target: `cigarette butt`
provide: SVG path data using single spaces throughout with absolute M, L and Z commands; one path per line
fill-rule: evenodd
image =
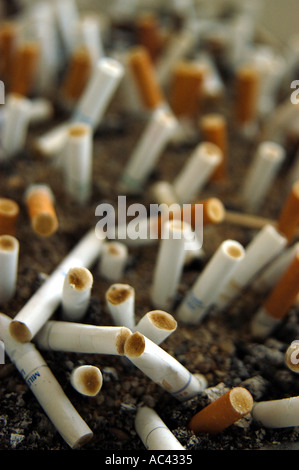
M 222 222 L 225 218 L 226 211 L 224 206 L 222 202 L 219 198 L 213 197 L 212 197 L 205 200 L 198 202 L 203 205 L 203 224 L 204 226 L 212 224 L 218 224 Z
M 129 255 L 127 246 L 120 242 L 114 241 L 116 242 L 106 242 L 103 246 L 101 257 L 99 263 L 99 272 L 102 277 L 108 280 L 113 281 L 119 281 L 123 277 L 124 273 L 128 260 Z
M 257 110 L 257 106 L 259 91 L 259 75 L 257 70 L 253 67 L 244 65 L 238 69 L 236 73 L 235 94 L 235 113 L 236 119 L 238 124 L 242 125 L 253 122 L 256 116 Z
M 169 101 L 172 110 L 177 117 L 189 117 L 193 118 L 199 110 L 199 103 L 201 90 L 204 80 L 204 71 L 198 65 L 191 62 L 181 61 L 174 68 Z
M 272 400 L 255 403 L 252 410 L 252 416 L 254 420 L 263 426 L 267 428 L 284 428 L 296 426 L 297 427 L 299 423 L 298 414 L 299 397 L 297 395 L 296 397 L 284 398 L 285 399 Z
M 289 347 L 287 349 L 285 353 L 285 362 L 288 368 L 294 372 L 299 373 L 299 342 L 297 341 L 293 341 Z
M 90 299 L 93 282 L 93 277 L 90 271 L 84 267 L 73 267 L 68 272 L 65 278 L 63 287 L 62 298 L 62 306 L 64 318 L 70 320 L 77 321 L 83 318 L 88 308 Z
M 83 365 L 77 367 L 72 371 L 70 379 L 71 384 L 76 391 L 84 396 L 88 396 L 92 397 L 97 395 L 100 391 L 103 383 L 103 379 L 101 371 L 98 367 L 90 365 Z
M 152 310 L 154 311 L 147 312 L 139 321 L 134 330 L 142 334 L 151 340 L 158 345 L 168 338 L 168 336 L 176 330 L 177 326 L 177 322 L 172 315 L 164 311 L 160 310 Z
M 249 391 L 241 387 L 235 387 L 210 404 L 195 415 L 193 417 L 190 421 L 188 427 L 195 433 L 200 433 L 202 432 L 212 434 L 216 434 L 224 430 L 246 415 L 251 412 L 253 404 L 253 398 Z
M 18 47 L 20 48 L 16 50 L 13 61 L 11 81 L 10 92 L 26 96 L 32 91 L 34 84 L 40 52 L 39 45 L 33 42 L 28 42 Z
M 160 28 L 157 16 L 151 12 L 145 12 L 139 16 L 136 21 L 136 33 L 137 43 L 144 47 L 148 52 L 152 61 L 155 62 L 161 51 L 163 43 L 163 39 Z
M 0 235 L 10 235 L 14 236 L 16 232 L 17 224 L 18 219 L 20 210 L 19 206 L 14 200 L 6 198 L 0 198 Z
M 131 50 L 129 55 L 128 62 L 140 94 L 140 96 L 145 107 L 152 110 L 165 102 L 164 96 L 156 77 L 154 68 L 148 52 L 143 46 L 137 46 Z
M 296 299 L 297 294 L 299 290 L 299 254 L 297 254 L 294 259 L 273 290 L 264 304 L 264 308 L 266 309 L 270 316 L 279 319 L 283 318 L 287 311 Z
M 58 222 L 53 202 L 53 197 L 50 188 L 46 185 L 32 185 L 28 189 L 25 197 L 29 215 L 34 232 L 41 236 L 47 237 L 52 235 L 58 230 Z
M 29 99 L 19 94 L 9 94 L 6 101 L 5 108 L 5 118 L 2 129 L 2 146 L 4 150 L 4 158 L 8 159 L 12 157 L 22 150 L 25 146 L 30 118 L 31 103 Z
M 295 235 L 299 222 L 299 180 L 293 184 L 293 185 L 289 194 L 279 215 L 277 223 L 277 230 L 281 232 L 287 238 L 289 242 L 292 240 Z
M 0 305 L 4 304 L 10 300 L 15 295 L 18 271 L 19 247 L 19 243 L 17 239 L 13 236 L 9 235 L 2 235 L 0 238 L 0 264 L 1 268 L 0 277 Z
M 106 293 L 106 304 L 116 326 L 124 326 L 130 329 L 134 329 L 135 325 L 135 291 L 133 287 L 127 284 L 115 283 L 110 286 Z
M 66 103 L 70 103 L 72 104 L 78 100 L 81 96 L 85 87 L 89 80 L 92 68 L 92 63 L 90 55 L 87 50 L 83 47 L 79 47 L 73 52 L 67 72 L 62 85 L 62 96 L 66 101 Z
M 220 114 L 215 113 L 211 114 L 204 115 L 200 121 L 200 127 L 202 135 L 202 140 L 205 141 L 210 142 L 216 145 L 221 149 L 223 158 L 222 160 L 213 173 L 211 177 L 211 181 L 223 181 L 227 179 L 228 173 L 228 147 L 227 124 L 226 119 Z
M 13 54 L 15 46 L 17 35 L 17 27 L 15 23 L 11 21 L 6 21 L 8 22 L 3 22 L 0 28 L 0 44 L 1 62 L 0 67 L 2 76 L 5 78 L 5 83 L 10 82 L 11 74 L 11 70 L 13 59 Z

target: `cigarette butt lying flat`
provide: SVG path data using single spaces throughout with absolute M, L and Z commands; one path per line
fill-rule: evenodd
M 178 117 L 194 117 L 199 109 L 199 101 L 201 89 L 204 81 L 204 73 L 203 69 L 194 63 L 186 61 L 181 61 L 176 65 L 174 69 L 169 101 L 173 112 Z
M 29 215 L 34 232 L 41 236 L 47 237 L 52 235 L 58 230 L 58 222 L 53 203 L 53 196 L 50 188 L 46 185 L 33 185 L 27 189 L 25 197 Z
M 15 234 L 20 210 L 19 206 L 14 200 L 6 198 L 0 198 L 0 235 L 10 235 L 14 236 Z
M 228 175 L 228 147 L 227 124 L 226 119 L 220 114 L 205 114 L 200 121 L 200 127 L 202 135 L 202 140 L 205 141 L 210 142 L 216 145 L 221 149 L 223 158 L 222 160 L 213 173 L 211 179 L 213 181 L 222 181 L 226 179 Z
M 299 373 L 299 342 L 297 341 L 293 341 L 292 343 L 287 349 L 285 353 L 285 362 L 288 368 L 294 372 Z
M 278 218 L 277 225 L 277 229 L 287 237 L 288 241 L 291 241 L 295 234 L 299 224 L 299 181 L 294 183 L 290 192 L 285 202 Z
M 283 428 L 295 426 L 299 425 L 298 411 L 299 409 L 299 398 L 297 395 L 296 397 L 274 400 L 266 401 L 255 403 L 253 407 L 252 414 L 253 419 L 262 425 L 268 428 Z
M 253 404 L 253 399 L 249 391 L 241 387 L 235 387 L 207 406 L 194 416 L 190 421 L 188 427 L 195 433 L 200 433 L 202 432 L 212 434 L 216 434 L 224 430 L 246 415 L 251 412 Z
M 153 109 L 165 102 L 164 96 L 156 77 L 154 68 L 148 52 L 143 46 L 137 46 L 130 51 L 129 58 L 129 65 L 140 94 L 140 96 L 145 107 L 149 109 Z
M 103 381 L 102 374 L 99 368 L 95 366 L 89 365 L 77 366 L 72 372 L 70 380 L 72 385 L 76 391 L 81 394 L 87 396 L 96 396 L 102 388 Z
M 93 434 L 91 430 L 78 413 L 67 397 L 43 358 L 39 352 L 32 343 L 21 344 L 13 339 L 9 333 L 9 326 L 12 320 L 7 316 L 0 313 L 0 337 L 4 342 L 6 351 L 11 360 L 21 374 L 26 383 L 55 427 L 62 437 L 71 448 L 76 448 L 81 446 L 87 442 L 92 438 Z

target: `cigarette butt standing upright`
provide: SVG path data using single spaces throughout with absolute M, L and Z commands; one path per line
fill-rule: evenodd
M 105 296 L 106 298 L 106 304 L 109 311 L 113 319 L 115 325 L 120 326 L 124 326 L 128 328 L 133 330 L 135 326 L 135 291 L 133 287 L 127 284 L 116 283 L 111 285 L 107 291 Z
M 253 405 L 253 398 L 249 391 L 241 387 L 233 388 L 197 413 L 190 421 L 188 427 L 195 433 L 203 433 L 216 434 L 224 430 L 251 412 Z
M 78 47 L 72 54 L 68 68 L 62 84 L 62 91 L 61 89 L 62 98 L 67 106 L 71 106 L 75 105 L 81 96 L 86 86 L 91 75 L 92 67 L 91 58 L 89 52 L 83 47 Z
M 10 332 L 15 339 L 21 342 L 29 342 L 46 322 L 51 317 L 61 301 L 63 284 L 65 276 L 70 268 L 76 266 L 84 266 L 88 268 L 94 264 L 99 257 L 103 240 L 96 237 L 94 229 L 91 229 L 65 257 L 42 285 L 27 302 L 14 318 L 10 326 Z
M 62 295 L 62 303 L 63 317 L 68 320 L 77 321 L 83 318 L 88 308 L 90 300 L 93 281 L 93 277 L 91 273 L 87 268 L 81 267 L 73 267 L 68 272 L 64 281 Z
M 170 98 L 169 100 L 171 108 L 175 115 L 179 118 L 194 118 L 199 110 L 201 88 L 204 80 L 204 71 L 196 64 L 189 61 L 181 61 L 174 67 L 172 82 L 170 90 Z
M 220 149 L 215 145 L 209 142 L 202 142 L 197 146 L 188 159 L 183 168 L 173 182 L 173 190 L 181 204 L 192 202 L 196 199 L 201 190 L 205 186 L 216 167 L 220 164 L 223 157 Z
M 81 204 L 85 204 L 88 200 L 91 194 L 92 186 L 92 171 L 93 149 L 92 130 L 90 126 L 86 124 L 72 124 L 69 128 L 63 154 L 64 162 L 63 160 L 64 176 L 67 191 L 75 201 Z
M 119 281 L 123 277 L 124 273 L 128 260 L 128 249 L 126 245 L 120 242 L 114 241 L 116 242 L 106 242 L 103 246 L 101 257 L 99 263 L 99 272 L 101 276 L 108 280 L 113 281 Z
M 148 52 L 153 63 L 155 62 L 159 55 L 162 49 L 163 43 L 163 39 L 157 15 L 151 12 L 145 12 L 140 14 L 136 21 L 135 27 L 136 29 L 136 37 L 137 43 L 144 47 Z
M 135 428 L 146 449 L 151 450 L 186 450 L 162 420 L 155 410 L 146 406 L 143 406 L 138 409 L 135 418 Z
M 289 194 L 283 206 L 278 218 L 277 223 L 277 230 L 283 234 L 288 240 L 289 243 L 293 238 L 298 227 L 299 223 L 299 181 L 296 181 L 293 185 Z
M 220 163 L 216 168 L 211 177 L 211 181 L 226 181 L 228 174 L 228 144 L 227 127 L 227 123 L 225 117 L 220 114 L 215 113 L 207 114 L 201 118 L 200 123 L 200 128 L 202 136 L 202 140 L 206 142 L 210 142 L 214 144 L 219 147 L 222 153 L 222 159 Z
M 247 66 L 245 65 L 238 68 L 236 72 L 235 85 L 235 116 L 237 124 L 241 129 L 250 129 L 254 126 L 257 115 L 259 91 L 259 84 L 260 78 L 257 69 L 253 66 Z
M 9 301 L 13 297 L 15 293 L 17 281 L 18 272 L 19 250 L 19 243 L 17 239 L 13 236 L 9 235 L 0 235 L 0 264 L 1 268 L 0 273 L 0 304 L 2 305 Z
M 246 248 L 244 257 L 242 261 L 236 269 L 231 277 L 222 288 L 217 297 L 216 304 L 218 308 L 224 308 L 239 295 L 243 288 L 247 287 L 268 263 L 269 263 L 286 247 L 286 239 L 271 225 L 267 224 L 256 234 Z
M 159 310 L 155 310 L 148 312 L 140 319 L 135 328 L 135 330 L 142 334 L 151 340 L 155 343 L 159 345 L 171 334 L 175 331 L 177 327 L 177 323 L 173 316 L 165 311 Z
M 62 437 L 71 448 L 77 448 L 83 445 L 91 439 L 93 434 L 88 426 L 75 409 L 67 397 L 43 358 L 39 352 L 32 343 L 22 344 L 12 338 L 9 332 L 9 327 L 11 323 L 11 319 L 4 314 L 0 314 L 0 336 L 4 342 L 6 351 L 28 386 L 55 427 Z
M 173 115 L 167 110 L 161 108 L 154 111 L 150 118 L 127 163 L 121 179 L 121 185 L 127 192 L 141 192 L 151 172 L 154 168 L 159 158 L 165 149 L 171 138 L 177 126 L 177 121 Z
M 218 295 L 222 288 L 233 273 L 244 257 L 245 251 L 239 242 L 231 240 L 225 240 L 218 248 L 202 272 L 198 277 L 191 289 L 178 308 L 177 313 L 177 318 L 184 323 L 198 323 L 208 311 L 208 310 L 214 303 Z
M 22 150 L 25 144 L 26 140 L 30 116 L 30 101 L 26 98 L 16 94 L 10 94 L 7 98 L 5 106 L 5 115 L 2 133 L 2 144 L 4 151 L 4 158 L 10 158 Z
M 92 365 L 81 365 L 72 370 L 70 380 L 71 384 L 76 391 L 81 394 L 85 396 L 93 397 L 97 395 L 100 391 L 102 387 L 103 381 L 101 370 L 97 367 Z
M 142 46 L 136 46 L 129 52 L 128 62 L 133 78 L 144 106 L 149 110 L 153 110 L 165 103 L 165 99 L 155 74 L 155 70 L 149 54 L 146 48 Z
M 9 84 L 11 77 L 11 69 L 13 61 L 14 49 L 15 49 L 18 32 L 17 24 L 13 21 L 6 21 L 1 23 L 0 30 L 0 45 L 1 61 L 0 66 L 1 78 L 5 80 L 5 83 Z
M 42 329 L 37 333 L 35 341 L 39 348 L 47 350 L 59 351 L 90 354 L 124 355 L 124 343 L 132 333 L 128 328 L 121 326 L 98 326 L 80 323 L 65 321 L 53 321 L 51 320 L 46 322 Z
M 185 401 L 201 392 L 206 387 L 207 383 L 205 378 L 199 374 L 193 375 L 178 361 L 159 346 L 138 332 L 134 332 L 126 341 L 124 347 L 125 354 L 131 362 L 152 380 L 180 401 Z
M 151 291 L 151 299 L 154 306 L 161 309 L 169 310 L 173 304 L 177 289 L 184 265 L 186 241 L 191 234 L 190 225 L 178 220 L 172 220 L 164 224 L 162 228 L 162 237 L 154 270 Z
M 27 207 L 29 216 L 34 232 L 41 236 L 47 237 L 52 235 L 58 230 L 58 221 L 54 205 L 54 197 L 52 191 L 48 185 L 45 185 L 31 185 L 27 190 L 25 196 L 25 200 Z
M 298 413 L 299 401 L 299 397 L 297 396 L 295 397 L 287 398 L 275 400 L 264 401 L 256 403 L 254 405 L 251 413 L 254 420 L 263 426 L 267 428 L 284 428 L 296 426 L 296 428 L 299 424 Z
M 32 92 L 36 75 L 38 62 L 40 54 L 40 48 L 38 42 L 26 42 L 18 46 L 14 55 L 11 78 L 10 92 L 15 94 L 19 94 L 23 96 L 28 96 Z
M 261 338 L 267 337 L 272 331 L 283 319 L 295 301 L 299 290 L 299 254 L 296 254 L 295 258 L 280 279 L 252 320 L 251 329 L 253 336 Z
M 263 202 L 268 192 L 270 187 L 276 176 L 285 158 L 286 152 L 282 146 L 273 142 L 266 141 L 260 144 L 257 149 L 255 156 L 246 176 L 242 191 L 242 197 L 244 206 L 249 210 L 253 211 L 257 211 Z
M 14 200 L 6 198 L 0 198 L 0 235 L 9 235 L 14 236 L 16 232 L 18 219 L 20 210 L 19 205 Z

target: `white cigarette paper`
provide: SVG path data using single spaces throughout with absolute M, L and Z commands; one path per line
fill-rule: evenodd
M 82 395 L 92 397 L 97 395 L 100 391 L 102 387 L 103 381 L 101 370 L 98 367 L 90 365 L 81 365 L 72 370 L 70 380 L 71 384 L 76 391 Z
M 91 194 L 92 178 L 92 165 L 93 149 L 92 130 L 89 125 L 79 124 L 72 124 L 69 128 L 64 150 L 64 159 L 63 163 L 64 171 L 64 177 L 67 190 L 74 200 L 81 204 L 85 204 L 88 200 Z
M 11 300 L 15 293 L 16 289 L 18 272 L 19 250 L 19 242 L 14 236 L 6 235 L 2 235 L 0 238 L 0 267 L 1 265 L 0 274 L 0 306 Z
M 134 332 L 126 341 L 124 347 L 125 354 L 132 363 L 154 382 L 170 393 L 178 400 L 184 401 L 196 395 L 206 388 L 207 384 L 205 377 L 198 374 L 192 374 L 178 361 L 159 346 L 138 332 Z
M 94 229 L 91 229 L 79 242 L 63 260 L 43 284 L 28 301 L 25 305 L 14 318 L 10 326 L 10 331 L 13 337 L 22 342 L 26 342 L 31 340 L 39 330 L 52 315 L 61 301 L 64 278 L 69 269 L 73 267 L 83 266 L 87 268 L 91 266 L 99 257 L 103 241 L 96 237 Z
M 188 159 L 183 168 L 173 182 L 173 190 L 178 200 L 181 204 L 194 202 L 200 192 L 207 183 L 213 171 L 220 163 L 223 157 L 222 153 L 219 147 L 209 142 L 203 142 L 197 146 Z
M 271 262 L 278 254 L 282 252 L 287 243 L 286 238 L 279 234 L 273 226 L 267 224 L 259 231 L 251 241 L 246 248 L 244 258 L 223 288 L 217 297 L 216 302 L 218 308 L 225 308 L 233 299 L 237 297 L 241 290 L 250 284 L 253 280 L 267 264 Z
M 251 413 L 254 420 L 258 422 L 267 428 L 283 428 L 295 426 L 299 426 L 299 396 L 294 397 L 276 400 L 265 401 L 254 404 L 253 408 Z
M 68 56 L 73 49 L 74 45 L 75 38 L 74 31 L 74 25 L 78 22 L 79 16 L 79 12 L 75 0 L 54 0 L 54 10 L 59 30 L 62 40 L 65 51 Z
M 138 408 L 135 418 L 135 429 L 146 449 L 151 450 L 185 450 L 185 449 L 162 420 L 155 410 L 146 406 Z
M 151 115 L 150 119 L 139 140 L 124 170 L 123 175 L 121 180 L 121 184 L 128 192 L 141 191 L 150 174 L 171 138 L 177 126 L 177 120 L 168 110 L 161 108 L 157 108 Z
M 49 320 L 36 336 L 35 340 L 37 345 L 42 349 L 68 352 L 92 354 L 124 355 L 124 344 L 127 339 L 132 333 L 128 328 L 124 327 L 96 326 L 82 323 Z
M 67 397 L 43 358 L 39 352 L 32 343 L 22 344 L 12 338 L 9 332 L 9 326 L 12 320 L 7 316 L 0 313 L 0 336 L 4 342 L 5 346 L 5 351 L 18 370 L 28 386 L 55 427 L 62 437 L 71 448 L 77 448 L 81 446 L 91 439 L 93 434 L 88 426 L 75 409 Z
M 243 188 L 242 197 L 244 206 L 249 210 L 256 211 L 262 204 L 268 192 L 270 187 L 276 176 L 285 158 L 286 153 L 282 146 L 273 142 L 264 142 L 260 144 L 254 157 L 253 163 L 249 169 Z
M 177 322 L 172 315 L 167 312 L 159 310 L 155 310 L 148 312 L 140 319 L 135 328 L 135 331 L 137 331 L 145 336 L 155 343 L 159 345 L 165 340 L 176 330 L 177 326 Z
M 28 99 L 20 95 L 11 94 L 7 99 L 4 110 L 4 119 L 2 131 L 2 144 L 4 151 L 4 159 L 10 158 L 20 151 L 24 146 L 26 140 L 30 117 L 31 104 Z
M 62 302 L 63 318 L 68 320 L 77 321 L 83 318 L 88 308 L 90 300 L 93 281 L 93 277 L 91 273 L 87 268 L 81 267 L 73 267 L 68 272 L 64 281 L 62 295 Z
M 239 242 L 231 240 L 225 240 L 219 247 L 206 266 L 185 298 L 182 302 L 177 311 L 177 317 L 180 321 L 188 323 L 198 323 L 213 305 L 219 293 L 226 282 L 231 276 L 244 257 L 245 251 L 243 247 Z
M 123 277 L 124 273 L 128 260 L 128 249 L 126 245 L 120 242 L 108 242 L 104 243 L 99 263 L 99 272 L 102 277 L 108 280 L 117 282 Z
M 162 229 L 162 237 L 154 270 L 151 291 L 151 299 L 154 307 L 166 310 L 170 309 L 174 301 L 181 275 L 183 270 L 185 257 L 185 245 L 192 232 L 190 225 L 177 220 L 173 220 L 165 223 Z
M 118 326 L 124 326 L 130 329 L 134 329 L 135 325 L 135 291 L 133 287 L 127 284 L 115 283 L 109 287 L 106 293 L 106 304 L 109 311 L 112 317 L 114 324 Z

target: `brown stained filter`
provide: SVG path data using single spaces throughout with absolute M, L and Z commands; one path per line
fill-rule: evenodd
M 0 250 L 3 251 L 12 251 L 17 247 L 18 243 L 16 239 L 12 236 L 8 235 L 4 235 L 0 236 Z
M 137 43 L 146 48 L 149 54 L 152 61 L 155 62 L 161 52 L 163 43 L 163 39 L 157 17 L 155 14 L 148 12 L 150 13 L 144 13 L 137 19 L 136 24 L 136 37 Z
M 157 328 L 163 330 L 172 331 L 176 329 L 177 325 L 177 323 L 173 316 L 166 312 L 158 310 L 155 310 L 148 313 L 148 314 L 152 322 L 155 326 Z
M 24 96 L 28 96 L 33 89 L 40 52 L 40 49 L 38 44 L 34 42 L 28 42 L 20 46 L 19 46 L 14 55 L 12 69 L 10 92 L 18 94 Z
M 145 349 L 145 338 L 141 333 L 137 332 L 135 332 L 129 336 L 124 345 L 124 352 L 126 356 L 130 357 L 134 357 L 136 358 L 141 356 Z
M 278 319 L 282 319 L 287 313 L 289 309 L 294 303 L 298 293 L 299 289 L 299 253 L 286 270 L 270 294 L 266 300 L 263 305 L 263 309 L 272 317 Z
M 8 84 L 10 80 L 11 74 L 12 62 L 13 56 L 17 35 L 17 29 L 16 25 L 12 22 L 3 22 L 0 28 L 0 71 L 1 75 L 4 79 L 6 84 Z
M 58 227 L 58 222 L 56 214 L 50 194 L 46 191 L 42 189 L 37 189 L 29 193 L 27 200 L 27 206 L 29 215 L 34 232 L 41 236 L 47 237 L 53 235 L 57 231 Z
M 253 404 L 253 398 L 249 391 L 241 387 L 235 387 L 213 402 L 196 414 L 190 421 L 188 427 L 195 433 L 203 433 L 216 434 L 224 430 L 246 415 L 251 411 Z
M 207 114 L 201 119 L 200 123 L 200 127 L 202 135 L 202 140 L 210 142 L 216 145 L 221 149 L 223 157 L 221 163 L 217 167 L 213 173 L 211 177 L 211 181 L 222 181 L 227 179 L 228 173 L 228 164 L 227 160 L 228 150 L 227 123 L 223 115 L 217 114 Z
M 194 117 L 198 111 L 200 106 L 200 99 L 201 91 L 204 80 L 204 70 L 196 64 L 189 62 L 180 62 L 174 68 L 169 100 L 172 110 L 177 117 Z
M 12 337 L 18 341 L 22 343 L 25 343 L 30 341 L 32 337 L 31 333 L 27 326 L 22 322 L 16 320 L 12 320 L 9 326 L 9 330 Z
M 73 286 L 74 288 L 75 289 L 79 291 L 84 289 L 91 288 L 93 283 L 93 279 L 92 275 L 88 269 L 81 267 L 76 267 L 70 269 L 67 275 L 68 277 L 69 284 Z
M 117 337 L 116 342 L 116 349 L 119 355 L 124 355 L 125 353 L 125 345 L 128 340 L 132 335 L 132 333 L 130 329 L 126 327 L 122 327 L 120 332 Z
M 165 101 L 164 96 L 156 77 L 154 67 L 149 55 L 145 47 L 140 46 L 133 48 L 129 54 L 128 63 L 131 70 L 143 103 L 146 108 L 150 109 L 154 109 Z
M 287 198 L 280 214 L 278 218 L 277 225 L 277 230 L 281 233 L 287 238 L 289 242 L 292 240 L 296 233 L 298 227 L 299 221 L 299 180 L 293 184 L 293 185 L 291 190 Z
M 131 286 L 124 284 L 117 284 L 111 286 L 106 293 L 106 301 L 113 305 L 118 305 L 126 301 L 130 296 L 134 294 L 134 290 Z
M 6 198 L 0 198 L 0 235 L 15 235 L 19 213 L 19 205 L 14 201 L 10 199 Z
M 82 390 L 84 394 L 94 396 L 99 392 L 102 386 L 102 376 L 98 368 L 93 366 L 90 366 L 90 367 L 82 369 L 82 370 L 79 377 L 80 384 L 79 382 L 80 388 L 80 390 Z
M 90 77 L 92 68 L 92 63 L 90 55 L 85 48 L 81 47 L 74 51 L 65 77 L 62 86 L 62 95 L 67 101 L 76 102 L 80 98 L 85 87 Z
M 285 356 L 285 362 L 288 368 L 294 372 L 299 373 L 299 344 L 295 343 L 297 344 L 291 344 L 286 351 Z
M 253 67 L 247 66 L 243 66 L 238 69 L 236 74 L 235 91 L 235 114 L 236 120 L 238 124 L 243 125 L 247 123 L 251 123 L 255 119 L 257 112 L 257 106 L 259 91 L 259 76 L 258 71 Z

